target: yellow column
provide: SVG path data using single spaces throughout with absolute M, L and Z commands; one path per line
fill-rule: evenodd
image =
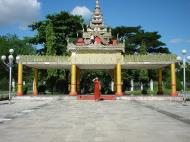
M 116 91 L 117 78 L 116 73 L 116 69 L 115 67 L 113 72 L 114 84 L 114 91 Z
M 71 91 L 69 95 L 72 96 L 76 96 L 77 95 L 76 88 L 76 65 L 72 64 L 74 65 L 71 65 Z
M 175 69 L 176 71 L 175 64 L 176 63 L 172 64 L 171 65 L 171 94 L 169 95 L 173 96 L 177 96 L 176 87 L 176 74 Z
M 36 67 L 34 70 L 34 75 L 33 88 L 33 95 L 36 96 L 38 95 L 38 69 Z
M 116 77 L 117 82 L 116 87 L 116 96 L 122 96 L 123 95 L 122 91 L 122 87 L 121 76 L 121 64 L 117 64 L 116 68 L 116 72 L 117 78 Z
M 77 80 L 77 92 L 80 93 L 80 70 L 81 69 L 77 68 L 77 78 L 76 76 Z
M 19 63 L 18 66 L 18 78 L 17 91 L 17 96 L 23 96 L 23 65 Z
M 162 80 L 163 80 L 162 69 L 161 67 L 159 70 L 158 68 L 158 90 L 157 94 L 160 95 L 164 94 L 163 93 Z

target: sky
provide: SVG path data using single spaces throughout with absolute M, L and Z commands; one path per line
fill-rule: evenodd
M 190 0 L 100 0 L 100 4 L 104 19 L 105 24 L 112 27 L 121 26 L 141 26 L 145 31 L 150 32 L 157 31 L 162 36 L 161 41 L 165 42 L 170 51 L 175 54 L 181 55 L 181 49 L 187 49 L 189 56 L 190 54 Z M 36 33 L 31 31 L 27 27 L 27 25 L 35 21 L 43 20 L 47 14 L 52 14 L 57 13 L 61 11 L 65 11 L 69 12 L 73 14 L 81 14 L 84 18 L 89 19 L 95 7 L 95 0 L 0 0 L 0 35 L 11 34 L 15 34 L 22 38 L 26 36 L 32 36 Z

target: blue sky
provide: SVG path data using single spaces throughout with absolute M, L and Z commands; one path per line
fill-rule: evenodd
M 112 27 L 124 25 L 125 26 L 136 26 L 141 25 L 145 31 L 158 31 L 162 36 L 162 41 L 165 42 L 172 53 L 179 54 L 182 49 L 187 49 L 190 55 L 190 16 L 189 18 L 190 10 L 190 0 L 100 0 L 101 7 L 104 17 L 105 24 Z M 44 18 L 47 14 L 56 13 L 60 11 L 66 11 L 71 12 L 74 8 L 79 7 L 86 8 L 93 12 L 95 5 L 95 0 L 37 0 L 6 0 L 10 3 L 5 2 L 5 0 L 0 0 L 0 35 L 3 35 L 7 33 L 17 34 L 20 37 L 27 36 L 31 36 L 36 33 L 30 31 L 24 26 L 26 25 L 34 20 L 39 20 Z M 86 13 L 87 15 L 83 14 L 86 16 L 90 13 Z

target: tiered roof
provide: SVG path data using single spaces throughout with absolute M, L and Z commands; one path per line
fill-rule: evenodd
M 90 22 L 90 27 L 86 30 L 89 32 L 93 30 L 93 31 L 100 32 L 107 32 L 107 29 L 104 25 L 103 16 L 100 8 L 99 1 L 100 0 L 96 0 L 96 6 Z
M 124 50 L 124 44 L 120 44 L 117 40 L 112 38 L 111 29 L 112 28 L 107 28 L 104 24 L 103 16 L 101 10 L 99 0 L 96 0 L 96 5 L 93 14 L 91 18 L 90 23 L 87 27 L 87 29 L 84 29 L 82 34 L 82 38 L 78 38 L 75 43 L 69 43 L 68 46 L 68 50 L 72 51 L 73 50 L 77 50 L 74 48 L 79 48 L 84 51 L 85 50 L 89 52 L 90 49 L 92 49 L 94 52 L 96 48 L 98 51 L 103 50 L 109 51 L 107 50 L 114 51 L 115 48 L 115 51 L 123 52 Z M 92 41 L 93 40 L 95 41 Z

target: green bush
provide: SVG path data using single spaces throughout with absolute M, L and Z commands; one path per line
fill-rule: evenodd
M 183 86 L 179 80 L 178 78 L 176 81 L 177 86 L 175 87 L 177 87 L 177 91 L 181 91 L 183 88 Z
M 0 95 L 0 101 L 7 100 L 9 99 L 8 95 Z
M 38 88 L 38 93 L 41 94 L 46 94 L 46 87 L 47 89 L 46 85 L 39 85 Z
M 4 77 L 4 79 L 3 77 L 0 81 L 0 90 L 3 91 L 7 91 L 9 88 L 9 80 L 8 79 Z
M 183 88 L 183 86 L 178 78 L 176 80 L 176 87 L 177 91 L 181 91 Z M 172 79 L 168 78 L 165 83 L 165 87 L 168 89 L 171 89 L 171 80 Z
M 66 80 L 57 80 L 56 83 L 56 90 L 59 94 L 60 93 L 68 94 L 68 84 Z
M 141 93 L 144 95 L 147 95 L 148 94 L 148 90 L 147 89 L 143 89 Z
M 24 86 L 23 87 L 23 94 L 26 95 L 27 95 L 28 90 L 28 86 L 26 85 Z

